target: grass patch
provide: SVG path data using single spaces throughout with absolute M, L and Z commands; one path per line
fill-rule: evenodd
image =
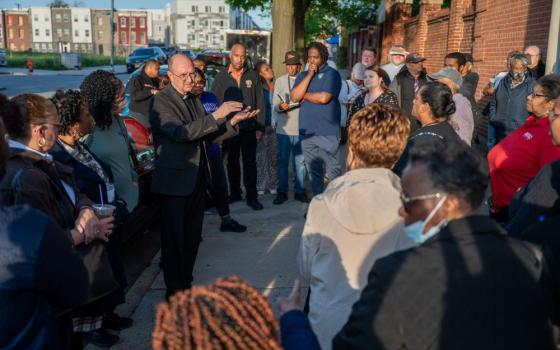
M 63 70 L 67 69 L 61 64 L 60 53 L 38 53 L 34 52 L 30 53 L 20 52 L 12 52 L 11 55 L 8 51 L 6 54 L 7 66 L 17 68 L 27 68 L 27 59 L 32 57 L 34 69 Z M 82 54 L 82 67 L 93 67 L 109 65 L 110 63 L 110 57 L 92 54 Z M 115 56 L 115 64 L 120 65 L 125 64 L 126 57 L 120 56 Z

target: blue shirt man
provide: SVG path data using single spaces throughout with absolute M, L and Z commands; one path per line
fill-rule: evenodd
M 340 106 L 338 98 L 342 82 L 338 72 L 326 64 L 328 59 L 328 50 L 322 43 L 314 42 L 307 47 L 308 70 L 298 75 L 291 96 L 292 101 L 301 102 L 301 107 L 299 117 L 300 133 L 303 137 L 302 144 L 302 150 L 308 171 L 311 176 L 313 193 L 316 195 L 322 193 L 324 189 L 324 179 L 323 164 L 324 162 L 329 182 L 341 175 L 342 169 L 339 157 L 340 123 Z

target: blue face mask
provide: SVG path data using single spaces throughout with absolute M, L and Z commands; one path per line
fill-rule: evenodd
M 435 235 L 447 224 L 447 220 L 443 220 L 439 223 L 430 228 L 427 232 L 423 233 L 424 229 L 426 225 L 433 217 L 442 206 L 447 198 L 445 195 L 438 203 L 426 218 L 425 220 L 421 221 L 417 221 L 409 225 L 404 227 L 405 232 L 409 238 L 419 245 L 423 243 L 427 240 Z

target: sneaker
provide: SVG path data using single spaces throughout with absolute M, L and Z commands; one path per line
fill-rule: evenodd
M 252 200 L 247 200 L 247 205 L 253 209 L 256 210 L 261 210 L 263 209 L 263 205 L 256 199 Z
M 220 227 L 220 231 L 223 232 L 238 232 L 236 233 L 245 232 L 247 228 L 247 227 L 238 223 L 238 222 L 232 219 L 230 219 L 230 221 L 226 224 L 222 223 Z
M 114 313 L 109 313 L 103 317 L 102 324 L 102 328 L 111 330 L 120 331 L 129 328 L 133 325 L 133 320 L 130 318 L 120 316 Z
M 270 194 L 275 195 L 277 194 L 277 190 L 273 189 L 271 191 L 270 189 Z
M 259 190 L 258 189 L 257 194 L 262 196 L 263 194 L 264 196 L 265 192 L 264 190 Z
M 237 194 L 239 195 L 230 195 L 229 198 L 229 202 L 230 204 L 233 203 L 240 201 L 242 201 L 242 197 L 241 194 Z
M 99 329 L 92 331 L 83 333 L 83 339 L 86 344 L 91 344 L 95 345 L 99 347 L 107 348 L 112 346 L 119 342 L 120 339 L 119 336 L 112 334 L 103 329 Z
M 288 198 L 287 194 L 283 192 L 279 192 L 273 202 L 274 205 L 279 205 L 283 203 L 288 200 Z
M 294 195 L 294 199 L 303 203 L 309 203 L 310 201 L 310 200 L 307 196 L 305 192 L 300 192 L 302 193 L 295 193 Z

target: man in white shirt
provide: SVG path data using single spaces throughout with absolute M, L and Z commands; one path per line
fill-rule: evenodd
M 405 48 L 401 45 L 395 45 L 390 49 L 389 54 L 389 60 L 390 62 L 382 66 L 382 69 L 386 71 L 391 81 L 394 79 L 394 78 L 405 64 L 405 60 L 408 53 Z
M 361 63 L 358 62 L 353 66 L 351 74 L 350 79 L 344 81 L 341 88 L 338 99 L 341 105 L 341 127 L 345 127 L 347 122 L 348 115 L 348 109 L 350 105 L 354 100 L 358 96 L 362 90 L 364 78 L 365 70 L 365 66 Z

